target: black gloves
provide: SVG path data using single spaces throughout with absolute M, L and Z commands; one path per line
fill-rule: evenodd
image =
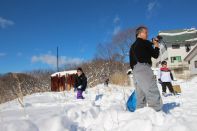
M 158 79 L 158 81 L 161 85 L 162 83 L 161 79 Z

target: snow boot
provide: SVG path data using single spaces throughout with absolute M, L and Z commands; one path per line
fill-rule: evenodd
M 77 99 L 84 99 L 84 97 L 82 95 L 83 91 L 79 90 L 77 92 Z

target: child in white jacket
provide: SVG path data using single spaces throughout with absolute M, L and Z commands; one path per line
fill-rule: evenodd
M 166 61 L 162 61 L 161 66 L 162 64 L 162 66 L 159 71 L 158 74 L 158 80 L 159 82 L 162 86 L 162 93 L 165 97 L 166 93 L 166 87 L 168 87 L 169 91 L 173 94 L 175 94 L 172 86 L 172 83 L 171 83 L 173 79 L 173 76 L 170 69 L 167 67 L 167 63 Z

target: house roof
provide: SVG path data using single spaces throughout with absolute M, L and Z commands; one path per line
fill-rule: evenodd
M 77 70 L 71 70 L 67 71 L 57 72 L 51 75 L 51 77 L 53 77 L 57 75 L 62 76 L 66 75 L 67 74 L 76 74 L 77 72 Z
M 163 37 L 164 42 L 168 44 L 177 43 L 192 43 L 197 41 L 197 29 L 193 28 L 189 29 L 175 30 L 161 31 L 160 30 L 159 35 Z
M 187 55 L 184 59 L 184 61 L 190 61 L 193 57 L 197 55 L 197 44 Z

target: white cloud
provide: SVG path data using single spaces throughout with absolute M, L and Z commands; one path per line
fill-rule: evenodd
M 120 23 L 120 19 L 118 15 L 113 19 L 113 22 L 115 26 L 113 31 L 113 35 L 116 35 L 121 29 Z
M 7 55 L 6 53 L 0 53 L 0 57 L 3 57 Z
M 149 1 L 149 2 L 147 6 L 147 17 L 150 18 L 153 14 L 156 8 L 157 9 L 159 7 L 159 3 L 158 0 L 153 0 Z
M 14 25 L 14 22 L 10 20 L 8 20 L 2 17 L 0 17 L 0 28 L 6 28 L 6 27 Z
M 149 3 L 148 4 L 147 9 L 149 12 L 153 10 L 153 9 L 156 5 L 156 2 L 158 1 L 154 1 Z
M 120 23 L 120 19 L 118 15 L 113 19 L 113 23 L 115 24 L 119 24 Z
M 121 29 L 121 27 L 119 26 L 117 26 L 114 28 L 113 35 L 116 35 Z
M 34 63 L 41 62 L 47 64 L 51 66 L 56 67 L 57 61 L 57 60 L 56 56 L 49 54 L 44 54 L 46 55 L 34 56 L 32 57 L 31 61 Z M 74 64 L 77 65 L 83 62 L 83 59 L 77 58 L 72 58 L 64 56 L 60 56 L 62 57 L 59 57 L 59 66 L 70 65 Z

